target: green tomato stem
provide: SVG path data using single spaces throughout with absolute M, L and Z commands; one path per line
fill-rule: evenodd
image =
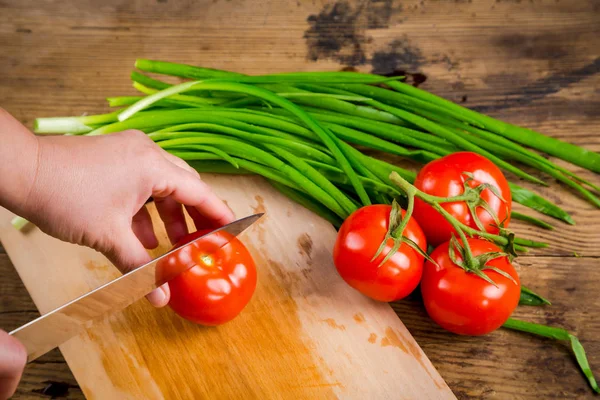
M 443 215 L 450 224 L 458 234 L 462 242 L 466 257 L 465 261 L 468 267 L 472 269 L 473 268 L 472 261 L 474 257 L 466 236 L 464 232 L 463 224 L 450 215 L 438 202 L 433 202 L 429 204 L 432 205 L 436 211 Z
M 439 204 L 444 203 L 460 201 L 467 199 L 465 196 L 445 197 L 432 196 L 421 191 L 415 187 L 395 172 L 390 173 L 390 180 L 399 187 L 408 196 L 415 196 L 432 206 L 452 225 L 459 235 L 461 231 L 472 236 L 479 236 L 492 241 L 499 245 L 504 246 L 509 243 L 508 239 L 505 237 L 474 229 L 457 220 Z M 537 242 L 521 239 L 519 240 L 515 239 L 515 244 L 531 247 L 547 247 L 546 243 Z
M 517 212 L 513 211 L 511 213 L 511 218 L 524 221 L 548 230 L 554 230 L 554 227 L 546 222 L 534 217 Z
M 401 237 L 406 227 L 413 212 L 414 208 L 414 195 L 410 194 L 412 195 L 408 195 L 408 202 L 407 207 L 404 218 L 402 218 L 401 222 L 397 228 L 392 232 L 392 237 L 396 238 L 396 239 Z

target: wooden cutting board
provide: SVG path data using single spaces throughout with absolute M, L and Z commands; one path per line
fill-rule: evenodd
M 203 175 L 203 177 L 228 204 L 238 217 L 265 211 L 265 217 L 240 237 L 252 253 L 259 271 L 258 286 L 253 299 L 241 315 L 229 323 L 215 328 L 197 326 L 180 318 L 167 308 L 155 310 L 143 299 L 62 345 L 61 350 L 87 398 L 94 399 L 196 399 L 200 398 L 321 399 L 337 398 L 376 399 L 447 399 L 456 398 L 388 304 L 371 301 L 346 285 L 336 273 L 331 253 L 337 232 L 330 224 L 281 195 L 260 177 Z M 10 225 L 11 213 L 0 208 L 0 238 L 31 296 L 42 314 L 118 276 L 119 272 L 100 254 L 90 249 L 58 241 L 34 228 L 26 232 L 15 231 Z M 164 253 L 170 246 L 155 210 L 150 209 L 161 245 L 153 256 Z

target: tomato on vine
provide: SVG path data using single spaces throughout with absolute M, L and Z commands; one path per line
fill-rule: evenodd
M 233 319 L 242 311 L 252 298 L 257 282 L 257 274 L 254 261 L 250 253 L 240 240 L 225 231 L 219 231 L 175 252 L 163 260 L 157 268 L 157 275 L 165 277 L 170 276 L 173 270 L 180 270 L 182 263 L 192 267 L 167 282 L 171 292 L 169 307 L 181 317 L 201 325 L 220 325 Z M 175 248 L 211 231 L 201 230 L 183 237 L 174 247 Z
M 419 172 L 414 183 L 417 189 L 427 194 L 444 198 L 459 196 L 468 198 L 461 201 L 440 203 L 442 207 L 460 222 L 472 228 L 496 234 L 500 231 L 499 226 L 507 227 L 510 221 L 510 215 L 512 204 L 511 192 L 507 181 L 500 169 L 488 159 L 478 154 L 470 152 L 456 152 L 433 161 L 425 165 Z M 452 233 L 457 234 L 446 218 L 421 199 L 415 198 L 414 216 L 423 230 L 429 243 L 436 246 L 451 239 Z
M 389 302 L 404 298 L 416 288 L 421 278 L 424 259 L 423 253 L 427 248 L 426 238 L 414 218 L 409 217 L 403 230 L 404 239 L 401 243 L 387 235 L 392 223 L 392 228 L 400 224 L 405 213 L 395 202 L 393 206 L 380 204 L 366 206 L 357 210 L 344 221 L 338 233 L 333 253 L 336 269 L 345 282 L 363 294 L 378 301 Z M 395 249 L 395 243 L 400 243 L 399 247 Z M 413 246 L 418 246 L 419 251 Z
M 430 256 L 434 262 L 426 261 L 421 282 L 421 291 L 425 307 L 430 317 L 443 328 L 454 333 L 464 335 L 482 335 L 492 332 L 506 322 L 517 306 L 519 301 L 521 288 L 519 276 L 507 257 L 498 246 L 486 240 L 468 237 L 467 242 L 476 265 L 471 264 L 472 270 L 468 270 L 463 263 L 465 256 L 462 242 L 454 239 L 437 247 Z

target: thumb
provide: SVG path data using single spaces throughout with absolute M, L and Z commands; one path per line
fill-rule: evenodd
M 26 350 L 22 344 L 16 339 L 3 330 L 0 330 L 0 399 L 9 399 L 15 392 L 22 375 L 27 359 L 27 355 Z
M 132 229 L 129 227 L 120 230 L 121 234 L 113 243 L 112 249 L 108 251 L 106 255 L 113 264 L 123 273 L 129 272 L 151 261 L 151 258 L 147 251 L 134 233 Z M 146 297 L 153 306 L 158 307 L 162 307 L 168 304 L 170 297 L 170 291 L 167 283 L 149 293 Z

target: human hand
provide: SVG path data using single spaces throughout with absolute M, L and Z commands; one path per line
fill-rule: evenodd
M 4 331 L 0 329 L 0 400 L 9 399 L 14 393 L 20 380 L 27 358 L 27 354 L 23 345 L 16 339 Z
M 15 206 L 16 212 L 33 223 L 46 233 L 62 240 L 94 248 L 108 257 L 124 273 L 151 260 L 145 248 L 155 248 L 158 244 L 149 214 L 144 205 L 148 197 L 153 197 L 158 212 L 166 228 L 170 240 L 173 244 L 188 233 L 182 208 L 184 204 L 198 229 L 223 225 L 233 220 L 233 214 L 200 178 L 197 172 L 182 160 L 164 151 L 143 133 L 138 131 L 127 131 L 110 135 L 86 137 L 68 136 L 37 137 L 37 163 L 27 196 Z M 150 302 L 157 307 L 167 305 L 170 294 L 167 284 L 147 295 Z

